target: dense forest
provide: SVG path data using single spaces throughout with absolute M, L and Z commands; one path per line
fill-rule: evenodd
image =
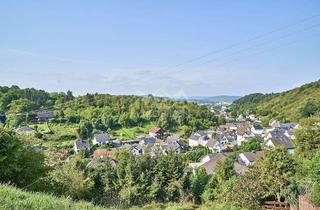
M 316 81 L 291 90 L 280 93 L 264 94 L 258 93 L 245 96 L 232 103 L 231 110 L 234 116 L 241 114 L 249 113 L 253 113 L 263 117 L 267 119 L 275 118 L 285 122 L 293 121 L 294 122 L 298 122 L 301 120 L 320 113 L 320 81 Z

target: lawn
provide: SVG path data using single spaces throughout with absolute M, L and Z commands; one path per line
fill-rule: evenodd
M 134 139 L 138 136 L 145 135 L 147 134 L 149 129 L 155 126 L 151 124 L 147 124 L 149 125 L 145 125 L 142 127 L 124 128 L 115 131 L 114 135 L 111 137 L 124 140 Z
M 34 129 L 39 133 L 46 134 L 51 132 L 50 128 L 49 128 L 47 123 L 42 123 L 44 124 L 33 124 L 28 126 L 33 129 Z

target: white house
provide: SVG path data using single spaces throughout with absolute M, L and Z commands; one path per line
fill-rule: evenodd
M 109 134 L 95 134 L 93 138 L 92 143 L 95 145 L 101 145 L 106 144 L 108 143 L 110 139 L 108 135 Z
M 149 136 L 151 137 L 158 138 L 162 139 L 163 138 L 164 132 L 162 128 L 154 127 L 155 128 L 151 128 L 149 131 Z
M 248 152 L 240 153 L 238 156 L 238 157 L 242 163 L 243 162 L 246 166 L 252 165 L 254 162 L 255 161 L 260 158 L 263 157 L 264 153 L 263 151 L 257 151 L 255 152 Z
M 295 147 L 293 143 L 290 138 L 286 137 L 288 136 L 283 135 L 283 136 L 276 138 L 272 138 L 266 141 L 265 146 L 269 147 L 273 147 L 280 146 L 287 148 L 289 154 L 290 152 L 290 154 L 294 153 Z
M 197 168 L 201 166 L 204 167 L 208 175 L 210 175 L 214 174 L 215 167 L 219 164 L 218 163 L 225 161 L 227 158 L 224 154 L 218 153 L 214 153 L 216 154 L 210 154 L 201 159 L 201 161 L 200 162 L 192 163 L 189 164 L 190 166 L 193 170 L 193 172 L 195 172 Z
M 207 142 L 209 138 L 207 134 L 203 131 L 199 131 L 197 132 L 196 132 L 192 134 L 191 135 L 188 140 L 188 143 L 190 147 L 195 147 L 200 145 L 205 146 L 206 146 Z
M 226 123 L 226 127 L 227 126 L 229 130 L 236 131 L 237 129 L 237 125 L 233 123 Z
M 216 152 L 220 152 L 221 150 L 220 145 L 219 147 L 219 143 L 218 141 L 214 139 L 209 139 L 211 140 L 208 140 L 206 145 L 208 148 L 212 153 Z
M 264 130 L 262 126 L 260 124 L 254 123 L 256 124 L 253 124 L 251 129 L 252 133 L 258 135 L 262 135 Z
M 275 119 L 271 119 L 269 122 L 269 126 L 273 128 L 279 127 L 280 126 L 280 122 L 279 121 Z
M 80 151 L 82 148 L 86 149 L 90 149 L 90 145 L 88 140 L 77 140 L 74 144 L 74 150 L 76 153 Z

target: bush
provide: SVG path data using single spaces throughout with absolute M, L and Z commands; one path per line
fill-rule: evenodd
M 318 182 L 314 184 L 311 190 L 309 197 L 310 202 L 314 204 L 315 206 L 320 207 L 320 183 Z

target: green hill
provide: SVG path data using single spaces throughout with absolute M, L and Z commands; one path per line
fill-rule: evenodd
M 259 93 L 257 94 L 251 94 L 243 97 L 237 100 L 232 104 L 231 109 L 234 114 L 247 113 L 254 113 L 267 119 L 275 118 L 284 121 L 293 121 L 297 122 L 301 119 L 306 118 L 310 116 L 319 114 L 320 110 L 320 80 L 315 82 L 309 83 L 291 90 L 280 93 L 264 94 Z

